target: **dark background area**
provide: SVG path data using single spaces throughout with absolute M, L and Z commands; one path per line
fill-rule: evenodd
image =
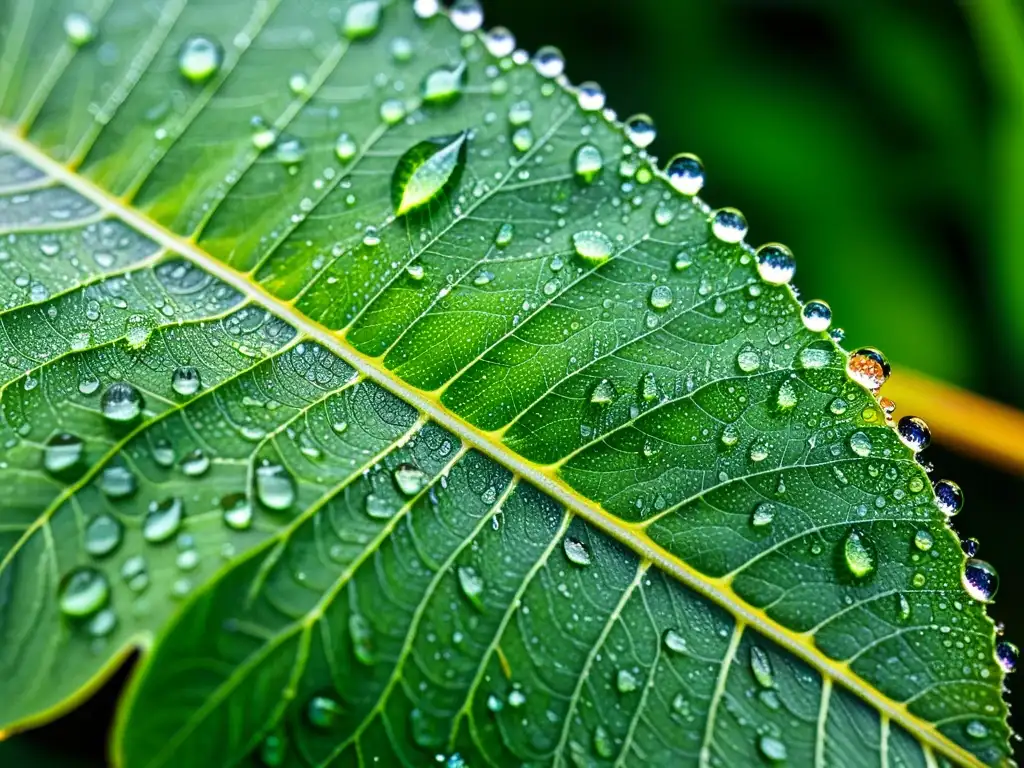
M 650 150 L 664 160 L 683 150 L 702 157 L 709 177 L 703 196 L 713 206 L 734 205 L 748 216 L 751 244 L 779 240 L 790 246 L 798 258 L 797 284 L 806 298 L 824 297 L 847 332 L 847 349 L 866 344 L 884 349 L 895 369 L 910 368 L 1024 408 L 1024 118 L 1024 76 L 1013 66 L 1024 61 L 1024 12 L 1004 0 L 772 0 L 483 0 L 487 26 L 508 25 L 526 50 L 554 43 L 564 52 L 571 81 L 599 81 L 620 118 L 644 111 L 654 118 L 659 135 Z M 1024 566 L 1021 562 L 1023 479 L 938 446 L 927 452 L 938 476 L 954 478 L 964 489 L 968 504 L 954 522 L 959 534 L 981 540 L 980 555 L 998 567 L 1003 581 L 990 615 L 1006 625 L 1006 638 L 1024 641 Z M 100 766 L 123 671 L 89 703 L 59 721 L 0 747 L 0 766 L 48 765 L 37 751 L 31 759 L 13 750 L 42 749 L 58 766 Z

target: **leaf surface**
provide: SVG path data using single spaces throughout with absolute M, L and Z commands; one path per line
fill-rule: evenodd
M 932 765 L 937 760 L 998 764 L 1010 758 L 993 624 L 960 583 L 965 559 L 911 451 L 900 442 L 870 393 L 846 375 L 847 355 L 823 333 L 807 330 L 792 290 L 760 279 L 751 250 L 722 231 L 703 202 L 678 194 L 622 132 L 558 79 L 558 59 L 505 57 L 500 37 L 461 32 L 443 15 L 419 20 L 409 4 L 96 0 L 85 10 L 57 1 L 7 4 L 0 11 L 0 220 L 4 282 L 0 473 L 8 493 L 0 518 L 0 725 L 13 731 L 44 720 L 78 700 L 135 646 L 147 652 L 121 709 L 113 752 L 123 766 L 234 765 L 255 758 L 267 765 L 430 764 L 744 764 L 788 760 L 796 764 Z M 217 67 L 183 55 L 216 51 Z M 478 26 L 464 6 L 454 23 Z

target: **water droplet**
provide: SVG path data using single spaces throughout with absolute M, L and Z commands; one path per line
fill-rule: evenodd
M 852 451 L 858 456 L 865 457 L 870 456 L 873 449 L 873 444 L 869 437 L 862 431 L 857 431 L 852 434 L 849 439 L 849 444 Z
M 648 372 L 643 375 L 640 384 L 640 393 L 643 400 L 647 402 L 651 402 L 657 399 L 659 395 L 657 380 L 653 372 Z
M 599 724 L 595 729 L 593 736 L 593 742 L 594 750 L 598 756 L 606 759 L 614 756 L 614 747 L 612 738 L 605 727 Z
M 307 703 L 306 714 L 310 724 L 319 729 L 326 730 L 335 726 L 338 720 L 343 714 L 343 708 L 335 699 L 325 696 L 315 696 Z
M 183 517 L 183 501 L 177 497 L 170 497 L 160 502 L 154 501 L 150 503 L 143 524 L 143 538 L 150 543 L 159 543 L 167 541 L 177 533 L 181 525 Z
M 112 633 L 117 625 L 117 617 L 114 611 L 109 608 L 104 608 L 94 615 L 90 620 L 87 626 L 88 633 L 93 637 L 105 637 Z
M 614 401 L 616 394 L 615 388 L 611 381 L 607 379 L 602 379 L 596 384 L 591 392 L 590 399 L 591 403 L 599 405 L 607 405 Z
M 87 553 L 95 557 L 103 557 L 113 552 L 121 543 L 123 535 L 123 529 L 121 523 L 116 519 L 104 513 L 91 520 L 85 529 L 84 542 L 84 547 Z
M 421 85 L 421 95 L 425 103 L 435 105 L 445 105 L 453 102 L 461 96 L 465 83 L 466 65 L 463 61 L 452 67 L 439 67 L 429 72 L 424 78 Z M 465 137 L 465 132 L 462 132 L 461 136 Z
M 1018 647 L 1013 643 L 1006 641 L 1000 641 L 996 644 L 995 651 L 995 657 L 998 663 L 1005 673 L 1009 674 L 1016 670 L 1019 653 Z
M 134 494 L 137 487 L 136 479 L 133 473 L 122 465 L 111 465 L 103 469 L 99 482 L 101 491 L 108 497 L 114 499 L 125 498 Z
M 774 678 L 769 656 L 763 649 L 753 644 L 750 650 L 750 664 L 751 670 L 758 684 L 763 688 L 767 689 L 774 687 Z
M 847 365 L 847 372 L 851 379 L 873 391 L 878 390 L 890 376 L 891 368 L 880 351 L 870 348 L 863 348 L 852 354 Z
M 685 653 L 688 649 L 688 644 L 684 636 L 674 629 L 670 629 L 665 632 L 663 639 L 666 648 L 676 653 Z
M 908 599 L 901 593 L 897 595 L 897 604 L 898 614 L 901 621 L 905 621 L 910 615 L 911 609 Z
M 79 437 L 66 433 L 60 433 L 51 437 L 46 444 L 43 451 L 43 466 L 50 474 L 59 474 L 77 465 L 84 456 L 84 441 Z
M 421 281 L 425 275 L 425 268 L 420 264 L 408 264 L 405 269 L 406 272 L 409 277 L 416 281 Z
M 126 559 L 121 568 L 121 575 L 130 589 L 136 593 L 144 591 L 149 586 L 149 579 L 145 558 L 139 554 Z
M 927 425 L 922 419 L 912 416 L 904 416 L 899 421 L 897 429 L 901 441 L 915 452 L 919 452 L 925 448 L 930 444 L 931 436 L 930 430 Z
M 211 460 L 202 450 L 197 448 L 185 455 L 180 462 L 180 468 L 185 475 L 191 477 L 197 477 L 203 475 L 209 468 L 211 464 Z
M 988 729 L 984 724 L 977 720 L 972 720 L 967 723 L 965 729 L 968 736 L 974 739 L 980 739 L 985 738 L 988 734 Z
M 60 609 L 66 615 L 78 618 L 90 616 L 98 611 L 107 603 L 110 593 L 109 583 L 103 574 L 92 568 L 78 568 L 68 574 L 63 580 L 59 598 Z
M 450 9 L 449 14 L 452 24 L 460 31 L 466 33 L 475 31 L 481 27 L 484 19 L 482 7 L 478 0 L 457 0 Z
M 500 248 L 504 248 L 512 242 L 514 233 L 514 228 L 511 223 L 505 222 L 500 226 L 495 235 L 494 241 L 496 246 Z
M 286 166 L 293 166 L 299 164 L 304 159 L 306 151 L 305 146 L 299 138 L 291 136 L 281 136 L 274 144 L 274 158 L 280 163 Z
M 978 601 L 986 603 L 993 601 L 999 585 L 999 577 L 994 567 L 985 561 L 971 557 L 967 562 L 962 577 L 963 586 L 971 597 Z
M 604 91 L 598 83 L 592 81 L 588 81 L 579 85 L 577 92 L 577 100 L 581 109 L 586 112 L 591 112 L 598 111 L 604 108 L 606 101 L 606 97 Z
M 295 501 L 297 492 L 295 482 L 289 472 L 281 464 L 265 463 L 256 469 L 255 477 L 256 495 L 261 504 L 272 510 L 281 511 L 289 509 Z
M 662 284 L 654 287 L 651 292 L 649 297 L 649 301 L 652 308 L 660 310 L 666 309 L 671 306 L 673 299 L 673 294 L 671 288 L 666 285 Z
M 800 352 L 799 359 L 799 363 L 802 368 L 811 370 L 824 368 L 832 363 L 834 351 L 830 343 L 824 340 L 817 340 L 812 342 Z
M 462 591 L 471 602 L 478 608 L 482 607 L 481 597 L 484 589 L 484 583 L 482 578 L 474 568 L 467 566 L 460 566 L 457 570 L 458 580 Z
M 307 93 L 309 86 L 309 78 L 303 73 L 295 73 L 289 78 L 288 85 L 293 94 L 298 95 L 303 95 Z
M 104 391 L 101 397 L 101 409 L 103 414 L 108 420 L 119 423 L 128 423 L 139 417 L 144 406 L 143 398 L 138 389 L 128 383 L 116 382 L 109 385 Z
M 354 651 L 357 661 L 366 666 L 371 666 L 376 662 L 373 630 L 367 619 L 359 613 L 352 613 L 349 618 L 348 625 Z
M 600 263 L 604 261 L 612 254 L 614 247 L 612 241 L 603 233 L 597 230 L 584 230 L 572 234 L 573 245 L 577 254 L 589 262 Z
M 551 46 L 542 46 L 536 53 L 533 58 L 533 64 L 536 70 L 542 77 L 549 78 L 554 78 L 564 73 L 565 61 L 563 54 L 558 48 Z
M 526 703 L 526 696 L 521 690 L 513 690 L 508 694 L 507 700 L 509 705 L 514 708 L 519 708 Z
M 216 73 L 222 64 L 223 52 L 221 48 L 215 41 L 203 36 L 192 36 L 185 40 L 179 51 L 178 58 L 179 71 L 188 81 L 199 84 L 206 81 Z
M 784 381 L 779 388 L 776 399 L 776 404 L 780 410 L 787 410 L 796 406 L 798 402 L 798 396 L 795 387 L 791 381 Z
M 927 551 L 931 549 L 934 543 L 934 536 L 928 531 L 923 529 L 917 531 L 914 538 L 914 543 L 917 549 L 924 551 Z
M 714 213 L 711 224 L 712 234 L 718 239 L 727 243 L 740 243 L 745 237 L 748 230 L 746 219 L 740 211 L 734 208 L 722 208 Z
M 182 366 L 175 369 L 172 374 L 171 385 L 174 392 L 182 396 L 190 396 L 197 393 L 201 386 L 201 377 L 199 372 L 194 366 Z
M 376 519 L 390 519 L 397 511 L 388 499 L 374 494 L 369 494 L 366 498 L 365 507 L 367 515 Z
M 251 526 L 253 518 L 252 507 L 244 494 L 235 494 L 221 499 L 222 517 L 225 525 L 232 530 L 245 530 Z
M 500 26 L 496 26 L 485 34 L 485 45 L 491 55 L 497 58 L 503 58 L 512 54 L 515 48 L 515 37 L 506 27 Z
M 407 496 L 412 496 L 423 490 L 427 483 L 428 478 L 427 474 L 418 468 L 410 464 L 402 464 L 394 469 L 393 474 L 394 480 L 400 491 Z
M 758 741 L 758 748 L 763 757 L 771 763 L 781 763 L 786 761 L 788 757 L 787 749 L 784 743 L 779 739 L 769 735 L 762 735 Z
M 566 537 L 563 541 L 563 549 L 568 559 L 573 563 L 580 566 L 589 566 L 591 563 L 591 558 L 589 553 L 581 541 L 570 537 Z
M 64 31 L 70 43 L 77 47 L 81 47 L 92 41 L 96 35 L 96 27 L 90 18 L 79 12 L 73 12 L 66 15 L 63 22 Z
M 619 692 L 624 694 L 636 691 L 639 686 L 639 682 L 634 674 L 630 671 L 626 669 L 621 669 L 617 671 L 616 680 L 616 686 Z
M 401 100 L 392 98 L 384 100 L 380 106 L 379 113 L 382 120 L 388 125 L 394 125 L 401 121 L 406 115 L 405 105 Z
M 511 138 L 511 142 L 514 148 L 519 152 L 525 152 L 532 148 L 534 141 L 534 137 L 532 132 L 528 126 L 524 126 L 515 130 Z
M 804 305 L 802 312 L 802 320 L 804 325 L 809 331 L 816 332 L 824 332 L 831 326 L 832 314 L 830 307 L 826 302 L 818 300 L 813 300 Z
M 742 372 L 751 373 L 757 371 L 760 367 L 761 362 L 760 357 L 756 349 L 750 347 L 740 350 L 737 356 L 737 365 Z
M 358 150 L 358 146 L 352 137 L 347 133 L 341 133 L 337 138 L 335 144 L 335 153 L 338 159 L 342 162 L 347 162 L 355 156 Z
M 261 744 L 259 750 L 259 759 L 268 768 L 278 768 L 283 764 L 287 754 L 286 738 L 283 732 L 268 735 Z
M 589 143 L 585 143 L 578 146 L 573 155 L 572 166 L 576 177 L 585 183 L 591 183 L 603 168 L 603 157 L 598 147 Z
M 626 137 L 633 145 L 641 149 L 648 147 L 656 139 L 656 129 L 653 121 L 651 117 L 645 114 L 638 114 L 627 119 L 624 124 L 624 129 Z
M 754 527 L 763 527 L 769 525 L 773 522 L 777 509 L 775 504 L 771 502 L 762 502 L 755 507 L 752 515 L 751 522 Z
M 858 530 L 851 530 L 846 537 L 843 546 L 843 558 L 850 573 L 856 578 L 863 578 L 870 574 L 875 568 L 875 556 L 866 538 Z
M 377 0 L 362 0 L 349 6 L 344 19 L 342 30 L 344 35 L 351 40 L 366 38 L 374 34 L 379 27 L 381 16 L 381 3 Z
M 955 482 L 943 479 L 938 481 L 934 484 L 934 490 L 936 505 L 947 517 L 951 517 L 955 515 L 962 509 L 964 501 L 963 493 L 960 488 Z
M 429 139 L 418 143 L 404 153 L 397 163 L 391 182 L 393 204 L 397 215 L 402 215 L 435 199 L 447 188 L 457 183 L 465 162 L 465 147 L 467 132 Z
M 699 158 L 695 155 L 683 153 L 677 155 L 670 160 L 666 168 L 666 174 L 671 185 L 679 192 L 684 195 L 691 196 L 698 194 L 704 185 L 705 179 L 705 174 L 703 166 Z
M 771 243 L 762 246 L 756 250 L 755 258 L 759 275 L 765 282 L 776 285 L 785 285 L 791 281 L 795 273 L 796 266 L 795 259 L 791 251 L 784 245 L 776 243 Z
M 273 145 L 277 135 L 274 129 L 266 124 L 263 118 L 257 116 L 252 118 L 250 125 L 252 132 L 251 137 L 251 141 L 255 149 L 262 151 Z

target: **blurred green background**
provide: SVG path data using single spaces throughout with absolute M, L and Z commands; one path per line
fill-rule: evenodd
M 739 206 L 749 219 L 751 244 L 779 240 L 790 246 L 799 259 L 796 282 L 805 298 L 825 298 L 847 334 L 847 348 L 870 344 L 883 349 L 896 369 L 912 368 L 1024 409 L 1024 6 L 1006 0 L 483 0 L 488 25 L 508 25 L 526 50 L 553 43 L 565 52 L 571 81 L 597 80 L 620 117 L 643 111 L 654 117 L 659 136 L 650 150 L 664 160 L 681 150 L 701 155 L 709 176 L 703 197 L 713 205 Z M 928 451 L 939 475 L 959 481 L 969 502 L 955 524 L 960 534 L 981 539 L 981 555 L 999 567 L 1003 583 L 991 614 L 1006 625 L 1006 637 L 1024 642 L 1024 583 L 1022 505 L 1024 480 L 938 448 Z M 87 768 L 103 765 L 104 738 L 123 673 L 90 704 L 53 725 L 0 745 L 0 765 Z

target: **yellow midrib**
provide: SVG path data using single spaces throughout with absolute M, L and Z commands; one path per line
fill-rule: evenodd
M 56 179 L 146 236 L 183 257 L 238 290 L 312 340 L 323 345 L 370 380 L 407 402 L 467 443 L 547 493 L 577 515 L 635 551 L 690 588 L 723 608 L 739 620 L 809 664 L 825 677 L 839 682 L 923 742 L 962 764 L 981 767 L 986 764 L 939 732 L 934 725 L 910 713 L 906 706 L 888 698 L 852 671 L 847 663 L 832 660 L 817 649 L 810 636 L 793 632 L 739 598 L 726 579 L 705 576 L 652 541 L 640 528 L 626 524 L 574 490 L 559 477 L 555 468 L 532 464 L 495 439 L 495 433 L 484 432 L 447 409 L 436 395 L 414 388 L 384 368 L 379 359 L 366 356 L 350 345 L 341 334 L 332 332 L 266 291 L 263 287 L 200 249 L 195 242 L 177 235 L 52 158 L 21 137 L 1 129 L 0 143 Z

